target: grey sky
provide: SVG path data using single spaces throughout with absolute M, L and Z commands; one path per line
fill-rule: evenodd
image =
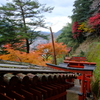
M 73 13 L 72 14 L 73 6 L 75 0 L 38 0 L 40 3 L 45 4 L 48 6 L 50 6 L 54 7 L 54 9 L 52 13 L 50 14 L 46 14 L 46 18 L 47 20 L 46 21 L 51 23 L 51 25 L 49 26 L 51 26 L 53 31 L 56 32 L 61 29 L 64 28 L 62 27 L 66 25 L 66 23 L 71 22 L 71 19 L 67 16 L 71 16 Z
M 38 0 L 39 2 L 43 4 L 47 4 L 49 6 L 55 7 L 53 11 L 53 15 L 55 15 L 56 16 L 59 15 L 59 16 L 64 16 L 66 15 L 69 16 L 72 15 L 72 9 L 73 9 L 73 5 L 75 0 Z M 57 15 L 56 15 L 57 14 Z
M 42 4 L 47 4 L 45 5 L 54 7 L 54 9 L 52 13 L 45 13 L 46 22 L 50 24 L 47 25 L 53 28 L 51 29 L 55 32 L 59 31 L 61 29 L 63 29 L 61 28 L 67 24 L 65 23 L 71 22 L 71 19 L 67 17 L 69 16 L 73 15 L 72 14 L 73 5 L 75 0 L 37 0 Z M 0 4 L 6 4 L 4 3 L 8 2 L 13 0 L 0 0 Z M 47 30 L 39 28 L 40 30 L 45 31 L 50 31 L 48 30 Z

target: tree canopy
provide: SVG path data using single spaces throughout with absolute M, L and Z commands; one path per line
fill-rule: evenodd
M 17 39 L 19 38 L 15 38 L 19 35 L 17 33 L 16 35 L 15 28 L 11 23 L 10 25 L 7 21 L 6 23 L 3 19 L 3 21 L 0 21 L 0 45 L 2 45 L 6 43 L 13 43 L 18 42 Z M 13 38 L 12 39 L 12 37 L 13 37 Z
M 79 21 L 80 22 L 85 20 L 90 17 L 92 13 L 91 14 L 92 11 L 90 9 L 90 5 L 91 5 L 93 1 L 91 0 L 75 0 L 73 7 L 74 5 L 73 14 L 72 16 L 71 16 L 74 22 L 75 21 Z
M 49 59 L 53 57 L 53 52 L 52 43 L 49 43 L 45 44 L 41 44 L 37 46 L 37 48 L 36 52 L 39 52 L 40 54 L 44 59 L 44 60 L 48 61 Z M 67 49 L 66 45 L 63 45 L 63 43 L 57 43 L 55 42 L 54 44 L 55 46 L 56 58 L 59 58 L 63 56 L 61 55 L 66 55 L 67 53 Z
M 56 41 L 60 43 L 61 42 L 62 42 L 68 46 L 71 46 L 72 40 L 73 42 L 72 32 L 71 27 L 72 29 L 72 25 L 73 24 L 69 23 L 67 25 L 63 27 L 61 35 L 59 35 Z
M 5 20 L 1 20 L 3 21 L 0 21 L 0 54 L 5 53 L 6 53 L 4 50 L 4 45 L 8 44 L 8 43 L 12 45 L 13 48 L 14 46 L 14 44 L 18 43 L 22 43 L 21 37 L 20 39 L 18 32 L 17 34 L 16 32 L 16 27 L 14 26 L 10 23 Z

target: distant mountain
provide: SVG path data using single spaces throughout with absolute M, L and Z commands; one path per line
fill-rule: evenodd
M 62 29 L 60 30 L 52 35 L 54 35 L 54 38 L 56 38 L 62 33 Z
M 40 44 L 45 44 L 49 42 L 49 41 L 40 37 L 37 37 L 34 41 L 30 46 L 31 51 L 32 50 L 37 48 L 36 47 Z
M 58 31 L 54 33 L 53 32 L 54 38 L 56 38 L 62 33 L 62 29 Z M 52 35 L 51 34 L 50 32 L 41 31 L 40 34 L 48 35 Z M 51 37 L 50 36 L 50 38 L 51 38 Z
M 50 35 L 50 32 L 42 31 L 41 30 L 40 34 L 49 35 Z
M 46 40 L 40 37 L 37 37 L 34 41 L 30 46 L 31 50 L 36 48 L 36 46 L 40 44 L 44 44 L 50 42 L 51 42 L 51 33 L 49 32 L 41 31 L 40 34 L 47 35 L 48 35 L 49 40 Z M 56 39 L 62 32 L 62 30 L 59 30 L 59 31 L 53 34 L 54 35 L 54 39 Z
M 34 41 L 30 46 L 31 51 L 32 50 L 37 48 L 35 47 L 40 44 L 45 44 L 49 42 L 50 40 L 47 40 L 40 37 L 37 37 Z M 40 33 L 39 31 L 40 34 L 47 35 L 49 39 L 50 39 L 50 32 L 41 31 Z

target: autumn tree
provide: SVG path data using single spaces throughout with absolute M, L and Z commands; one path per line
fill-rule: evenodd
M 100 13 L 99 13 L 95 14 L 95 15 L 90 17 L 88 20 L 88 25 L 94 30 L 94 34 L 97 36 L 100 35 Z
M 85 35 L 83 36 L 88 36 L 92 34 L 94 31 L 94 30 L 88 23 L 88 21 L 86 21 L 82 23 L 78 26 L 78 30 L 81 30 L 83 32 L 81 34 Z
M 42 57 L 43 57 L 45 61 L 51 60 L 53 56 L 53 54 L 52 43 L 48 43 L 46 44 L 41 44 L 37 46 L 37 48 L 36 52 L 39 52 Z M 66 45 L 63 45 L 63 43 L 56 43 L 55 41 L 54 45 L 55 43 L 55 50 L 57 59 L 58 58 L 62 57 L 62 55 L 66 55 L 67 53 L 67 49 Z
M 80 43 L 84 41 L 85 40 L 84 31 L 79 29 L 78 26 L 79 28 L 79 24 L 80 25 L 84 22 L 91 16 L 94 11 L 90 9 L 90 7 L 93 1 L 91 0 L 86 1 L 88 0 L 75 0 L 73 7 L 74 5 L 73 14 L 72 16 L 71 16 L 73 24 L 72 27 L 73 38 L 76 39 L 78 39 L 76 40 Z
M 33 41 L 29 41 L 32 40 L 34 38 L 34 34 L 32 34 L 36 32 L 34 30 L 38 27 L 45 27 L 44 15 L 43 17 L 42 13 L 49 12 L 49 13 L 54 9 L 51 7 L 46 7 L 46 5 L 45 4 L 41 4 L 37 1 L 35 0 L 31 1 L 33 0 L 13 0 L 13 2 L 11 3 L 7 3 L 7 4 L 0 7 L 0 12 L 1 16 L 0 17 L 1 19 L 5 19 L 11 22 L 12 22 L 12 24 L 16 26 L 17 28 L 18 26 L 18 30 L 15 32 L 19 32 L 21 37 L 25 39 L 26 41 L 26 52 L 29 53 L 30 47 L 29 47 L 32 42 Z M 31 30 L 32 28 L 33 32 L 29 32 L 29 30 Z
M 11 48 L 8 48 L 6 49 L 9 53 L 7 54 L 0 55 L 0 59 L 2 59 L 2 60 L 14 61 L 22 63 L 24 62 L 24 63 L 35 64 L 35 65 L 46 66 L 46 63 L 50 63 L 50 61 L 44 61 L 42 57 L 40 56 L 40 53 L 32 51 L 30 53 L 22 52 L 18 50 L 15 50 Z M 9 44 L 8 47 L 9 47 Z M 7 45 L 6 45 L 7 46 Z
M 24 51 L 15 50 L 9 46 L 11 45 L 9 44 L 5 45 L 6 49 L 5 50 L 9 51 L 7 52 L 9 53 L 0 55 L 0 59 L 5 60 L 13 61 L 22 62 L 33 64 L 44 66 L 46 66 L 46 63 L 52 63 L 53 52 L 52 47 L 52 43 L 48 43 L 46 44 L 42 44 L 38 45 L 37 50 L 33 51 L 29 52 L 31 53 L 22 52 Z M 57 58 L 62 58 L 62 56 L 67 54 L 67 50 L 66 45 L 64 45 L 61 43 L 55 43 L 55 47 L 56 55 Z

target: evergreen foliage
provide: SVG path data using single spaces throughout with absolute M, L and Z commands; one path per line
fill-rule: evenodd
M 18 42 L 17 40 L 19 39 L 15 37 L 19 36 L 18 35 L 17 33 L 16 35 L 15 28 L 15 27 L 7 22 L 3 21 L 0 21 L 0 45 L 2 45 L 8 43 L 12 43 L 10 44 Z
M 10 44 L 13 46 L 13 44 L 17 43 L 22 42 L 19 36 L 18 38 L 18 35 L 20 34 L 16 33 L 15 29 L 16 31 L 16 27 L 12 25 L 12 24 L 5 21 L 6 20 L 1 20 L 3 21 L 0 21 L 0 54 L 5 53 L 4 49 L 4 45 L 9 43 Z
M 67 47 L 72 47 L 72 52 L 76 50 L 75 49 L 79 46 L 79 44 L 78 40 L 73 38 L 72 29 L 72 23 L 68 23 L 62 30 L 61 36 L 60 34 L 56 40 L 58 43 L 62 42 L 64 42 L 62 43 L 67 45 Z
M 72 25 L 73 24 L 69 23 L 67 25 L 63 27 L 61 35 L 59 35 L 56 41 L 58 42 L 62 42 L 68 46 L 72 46 L 73 39 L 72 35 L 72 31 L 71 30 Z
M 73 22 L 78 21 L 79 22 L 87 20 L 87 18 L 89 18 L 90 17 L 92 13 L 90 12 L 94 12 L 90 10 L 90 5 L 91 5 L 93 1 L 91 0 L 75 0 L 73 7 L 74 5 L 73 14 L 72 16 L 71 16 L 73 20 Z

